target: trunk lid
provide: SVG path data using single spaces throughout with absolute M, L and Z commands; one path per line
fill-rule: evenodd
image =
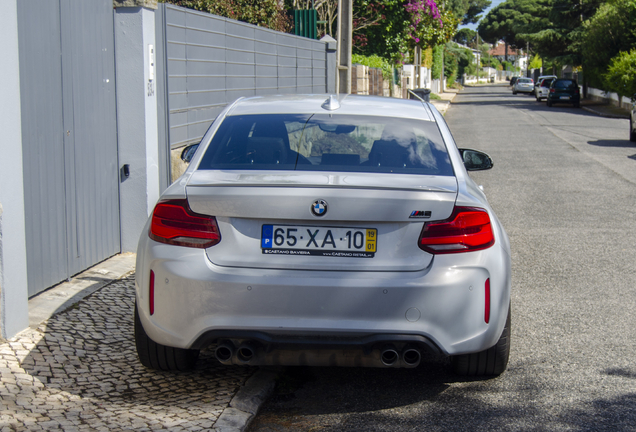
M 272 269 L 354 271 L 415 271 L 425 269 L 430 263 L 432 256 L 418 248 L 418 240 L 424 221 L 443 220 L 451 215 L 457 195 L 456 177 L 444 176 L 315 172 L 262 172 L 210 171 L 194 172 L 186 189 L 190 209 L 197 213 L 216 216 L 221 234 L 221 243 L 205 250 L 211 262 L 219 266 Z M 278 231 L 280 244 L 268 249 L 262 237 L 272 236 L 271 230 Z M 323 216 L 318 216 L 311 210 L 319 200 L 327 209 Z M 377 231 L 377 240 L 372 243 L 375 252 L 360 254 L 368 245 Z

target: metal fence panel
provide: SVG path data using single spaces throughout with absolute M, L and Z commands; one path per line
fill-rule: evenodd
M 323 93 L 327 92 L 326 43 L 279 32 L 216 16 L 167 4 L 160 4 L 159 21 L 156 27 L 159 39 L 165 40 L 165 63 L 167 102 L 166 113 L 170 148 L 174 149 L 200 141 L 209 125 L 225 106 L 240 97 L 271 94 L 294 93 Z

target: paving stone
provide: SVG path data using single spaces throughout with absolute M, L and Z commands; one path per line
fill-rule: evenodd
M 225 426 L 245 416 L 228 404 L 257 369 L 246 367 L 224 367 L 215 360 L 212 350 L 203 351 L 195 371 L 175 373 L 157 372 L 146 369 L 138 362 L 133 337 L 134 279 L 130 277 L 107 285 L 78 303 L 75 307 L 55 315 L 35 329 L 28 329 L 9 341 L 0 344 L 0 432 L 36 430 L 97 431 L 196 431 L 213 429 L 220 416 L 228 410 Z

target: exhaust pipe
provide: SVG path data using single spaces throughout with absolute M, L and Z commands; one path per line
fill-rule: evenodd
M 255 354 L 255 348 L 251 344 L 247 343 L 242 343 L 237 350 L 237 362 L 240 364 L 248 364 L 253 358 Z
M 394 347 L 390 346 L 383 348 L 381 352 L 381 359 L 382 363 L 386 366 L 393 366 L 398 361 L 399 357 L 398 353 L 395 349 Z
M 228 365 L 232 364 L 232 358 L 234 354 L 235 348 L 233 344 L 229 341 L 223 341 L 216 347 L 215 351 L 215 355 L 218 360 L 224 365 Z
M 402 351 L 402 357 L 403 361 L 407 367 L 413 368 L 418 366 L 421 360 L 421 355 L 420 351 L 416 348 L 408 346 Z

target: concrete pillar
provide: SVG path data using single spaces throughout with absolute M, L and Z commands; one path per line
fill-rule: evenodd
M 0 142 L 0 330 L 3 338 L 9 338 L 28 327 L 28 292 L 26 258 L 26 242 L 21 123 L 21 113 L 17 11 L 17 0 L 0 0 L 0 38 L 2 45 L 0 60 L 0 128 L 2 135 Z
M 326 43 L 325 45 L 326 53 L 326 93 L 332 94 L 336 93 L 337 69 L 337 41 L 328 35 L 327 35 L 320 39 L 320 40 Z
M 338 5 L 338 31 L 337 38 L 338 42 L 337 61 L 338 68 L 337 83 L 338 92 L 347 94 L 351 93 L 351 85 L 352 49 L 353 5 L 353 0 L 339 0 Z
M 158 134 L 157 117 L 156 74 L 164 72 L 156 70 L 153 58 L 156 46 L 155 35 L 155 17 L 156 1 L 144 0 L 115 1 L 115 40 L 118 140 L 119 163 L 122 172 L 120 190 L 120 211 L 122 252 L 134 252 L 146 221 L 160 195 Z M 123 175 L 125 165 L 128 166 L 129 177 Z

